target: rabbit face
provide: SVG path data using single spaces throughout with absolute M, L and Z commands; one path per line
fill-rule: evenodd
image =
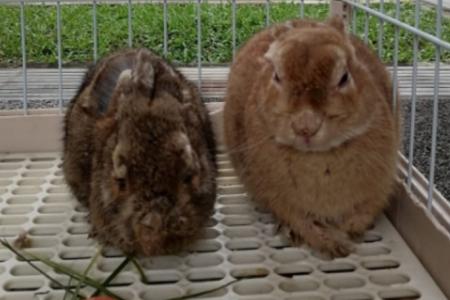
M 266 68 L 270 69 L 271 78 L 268 90 L 269 95 L 266 101 L 271 102 L 266 111 L 267 115 L 275 124 L 273 135 L 278 143 L 290 146 L 302 151 L 325 151 L 338 146 L 365 132 L 369 128 L 372 117 L 376 110 L 375 101 L 369 101 L 373 95 L 366 95 L 357 86 L 368 86 L 370 82 L 360 84 L 368 80 L 364 69 L 355 58 L 354 50 L 343 32 L 316 27 L 302 30 L 291 30 L 283 39 L 273 42 L 265 55 Z
M 111 153 L 105 157 L 110 157 L 111 168 L 112 194 L 113 198 L 138 198 L 150 201 L 154 198 L 165 197 L 172 203 L 183 197 L 188 190 L 192 193 L 198 186 L 201 167 L 199 158 L 189 138 L 182 117 L 185 110 L 189 109 L 189 105 L 182 103 L 168 93 L 156 93 L 152 89 L 151 71 L 147 70 L 141 74 L 126 70 L 120 76 L 117 87 L 112 99 L 112 106 L 115 113 L 113 119 L 113 133 L 108 136 L 105 142 L 108 146 L 104 149 Z

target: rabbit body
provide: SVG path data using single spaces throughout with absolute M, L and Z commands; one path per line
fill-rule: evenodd
M 363 234 L 385 207 L 394 188 L 396 180 L 397 151 L 399 142 L 399 111 L 392 108 L 392 87 L 389 74 L 376 56 L 358 39 L 346 33 L 342 20 L 333 18 L 324 23 L 312 21 L 294 20 L 272 26 L 255 35 L 240 50 L 231 68 L 224 112 L 225 139 L 232 162 L 254 201 L 272 211 L 279 221 L 290 229 L 294 242 L 304 242 L 315 250 L 334 256 L 345 256 L 354 248 L 351 238 Z
M 72 99 L 65 118 L 64 156 L 63 169 L 67 183 L 78 200 L 89 208 L 89 220 L 92 226 L 91 235 L 104 244 L 118 247 L 126 253 L 153 255 L 174 252 L 193 241 L 207 221 L 213 210 L 216 192 L 215 179 L 216 174 L 214 137 L 206 109 L 195 86 L 186 80 L 183 75 L 162 59 L 146 49 L 129 49 L 108 56 L 88 71 L 76 96 Z

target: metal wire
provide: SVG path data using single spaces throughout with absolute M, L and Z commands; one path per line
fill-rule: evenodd
M 198 86 L 199 90 L 201 90 L 202 82 L 202 44 L 201 23 L 201 0 L 197 0 L 196 10 L 197 26 L 197 55 L 198 75 Z
M 93 58 L 95 63 L 97 60 L 98 55 L 97 37 L 97 25 L 96 8 L 96 4 L 97 4 L 96 0 L 93 0 L 92 12 L 93 18 Z
M 393 106 L 394 111 L 396 111 L 397 107 L 398 87 L 398 62 L 399 40 L 399 29 L 396 25 L 395 29 L 394 38 L 394 44 L 393 65 L 393 88 L 392 92 Z M 400 17 L 400 0 L 396 0 L 396 8 L 395 17 L 398 21 Z
M 378 38 L 377 44 L 378 50 L 378 55 L 381 59 L 383 56 L 383 47 L 384 29 L 384 20 L 380 18 L 379 18 Z M 380 0 L 380 11 L 383 15 L 384 13 L 384 0 Z
M 300 0 L 300 16 L 303 20 L 304 16 L 304 0 Z
M 60 1 L 57 1 L 57 40 L 58 72 L 58 81 L 59 103 L 59 109 L 61 114 L 63 111 L 63 85 L 62 64 L 62 48 L 61 43 L 62 45 L 61 34 L 61 8 Z
M 168 51 L 168 13 L 167 0 L 164 0 L 163 5 L 163 32 L 164 30 L 163 36 L 164 34 L 163 41 L 163 53 L 164 57 L 167 57 Z
M 234 60 L 236 52 L 236 0 L 232 0 L 232 50 L 233 60 Z
M 20 21 L 21 37 L 21 41 L 22 63 L 22 71 L 23 93 L 23 97 L 22 101 L 23 105 L 23 110 L 25 115 L 28 114 L 28 107 L 27 84 L 28 86 L 27 77 L 27 69 L 26 46 L 26 40 L 25 21 L 25 17 L 24 12 L 25 8 L 24 5 L 24 1 L 20 1 Z
M 418 67 L 417 61 L 418 57 L 418 37 L 414 34 L 413 41 L 413 60 L 412 83 L 412 88 L 411 93 L 412 97 L 411 101 L 410 120 L 410 132 L 408 160 L 407 184 L 410 190 L 412 183 L 412 177 L 414 154 L 415 128 L 416 110 L 416 102 L 417 98 L 416 94 L 417 86 L 417 77 Z M 420 0 L 416 0 L 415 5 L 415 28 L 419 28 L 420 16 Z
M 414 34 L 413 83 L 413 91 L 411 123 L 412 127 L 410 143 L 410 150 L 409 157 L 410 161 L 408 167 L 408 184 L 411 185 L 414 140 L 413 139 L 415 127 L 414 128 L 415 115 L 416 97 L 414 92 L 417 88 L 417 65 L 418 39 L 420 38 L 435 45 L 435 58 L 434 81 L 433 112 L 430 163 L 427 207 L 431 212 L 433 205 L 434 181 L 436 162 L 437 131 L 438 127 L 438 115 L 440 72 L 440 57 L 442 49 L 450 50 L 450 43 L 446 42 L 441 39 L 442 21 L 442 15 L 443 5 L 442 0 L 438 0 L 436 12 L 436 32 L 434 36 L 419 29 L 418 25 L 420 17 L 419 13 L 420 3 L 416 3 L 416 19 L 415 26 L 413 27 L 400 21 L 400 1 L 396 0 L 396 12 L 394 18 L 360 4 L 351 0 L 341 0 L 357 8 L 369 13 L 374 16 L 395 26 L 394 47 L 394 88 L 393 95 L 394 101 L 397 97 L 396 89 L 397 85 L 398 43 L 399 30 L 403 29 L 410 33 Z M 382 48 L 380 43 L 379 50 Z
M 429 211 L 431 211 L 433 202 L 434 182 L 435 173 L 436 155 L 437 134 L 438 124 L 439 85 L 440 79 L 440 57 L 441 49 L 438 44 L 435 47 L 435 62 L 434 85 L 433 110 L 432 131 L 431 153 L 430 162 L 429 185 L 427 207 Z M 443 2 L 442 0 L 438 0 L 438 4 L 436 14 L 436 37 L 440 40 L 441 36 L 442 16 Z
M 131 49 L 133 42 L 132 23 L 132 5 L 131 0 L 128 0 L 128 47 L 130 47 Z
M 439 38 L 421 30 L 415 28 L 409 25 L 389 16 L 382 14 L 374 9 L 368 8 L 363 5 L 357 3 L 352 0 L 340 0 L 349 4 L 355 8 L 357 8 L 363 11 L 368 11 L 372 15 L 398 27 L 412 33 L 416 35 L 420 38 L 440 47 L 442 51 L 442 49 L 450 50 L 450 43 L 442 40 Z
M 353 8 L 352 11 L 352 27 L 351 29 L 353 34 L 356 34 L 357 30 L 357 22 L 356 24 L 357 16 L 357 9 Z
M 368 38 L 369 22 L 369 14 L 366 10 L 365 14 L 364 29 L 364 41 L 367 45 L 368 42 Z M 369 6 L 369 0 L 366 0 L 365 4 L 368 8 Z

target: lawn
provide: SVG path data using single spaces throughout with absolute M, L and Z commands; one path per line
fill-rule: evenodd
M 62 5 L 62 41 L 63 61 L 65 66 L 83 65 L 93 59 L 93 50 L 92 7 L 88 5 Z M 26 28 L 27 60 L 30 65 L 55 66 L 57 62 L 56 33 L 56 6 L 34 6 L 25 7 Z M 205 3 L 201 5 L 202 33 L 202 61 L 206 64 L 222 64 L 230 62 L 232 54 L 231 4 L 209 4 Z M 196 10 L 195 4 L 170 4 L 168 11 L 168 58 L 177 63 L 184 65 L 195 64 L 197 59 Z M 103 4 L 97 6 L 98 40 L 98 54 L 102 56 L 113 51 L 127 46 L 128 35 L 127 14 L 128 10 L 126 5 L 111 5 Z M 133 46 L 149 47 L 162 54 L 163 48 L 163 5 L 145 4 L 135 4 L 133 8 Z M 0 5 L 0 66 L 17 66 L 21 64 L 19 6 Z M 241 44 L 253 34 L 265 26 L 265 5 L 238 4 L 237 13 L 237 45 Z M 297 17 L 301 8 L 297 3 L 272 4 L 270 11 L 270 22 L 277 22 Z M 412 60 L 412 35 L 400 30 L 399 64 L 410 64 Z M 392 62 L 394 27 L 385 23 L 384 27 L 383 58 L 387 63 Z M 305 17 L 324 20 L 328 14 L 328 4 L 305 5 Z M 430 33 L 435 33 L 435 10 L 422 9 L 420 28 Z M 434 61 L 434 47 L 429 43 L 421 40 L 419 58 L 423 62 Z M 369 44 L 376 50 L 379 27 L 377 19 L 370 17 Z M 410 24 L 414 24 L 414 5 L 402 4 L 401 19 Z M 364 31 L 364 13 L 360 12 L 357 15 L 357 33 L 362 35 Z M 442 33 L 445 40 L 450 40 L 450 19 L 444 19 Z M 385 4 L 386 13 L 392 16 L 396 13 L 393 4 Z M 445 61 L 450 61 L 450 53 L 444 52 L 441 57 Z

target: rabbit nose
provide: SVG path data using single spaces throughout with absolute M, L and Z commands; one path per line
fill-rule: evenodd
M 321 126 L 322 122 L 320 117 L 313 112 L 308 110 L 303 112 L 293 121 L 292 120 L 291 126 L 294 132 L 298 135 L 307 138 L 313 137 L 319 130 Z

